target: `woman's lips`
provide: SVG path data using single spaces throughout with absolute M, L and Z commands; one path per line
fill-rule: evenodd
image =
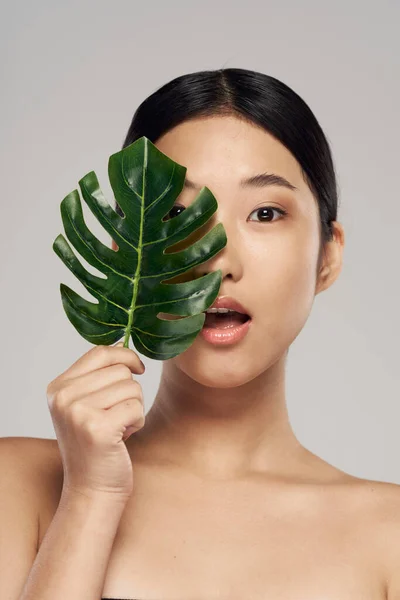
M 208 327 L 204 325 L 201 331 L 201 336 L 209 343 L 217 345 L 228 345 L 236 343 L 244 338 L 248 332 L 252 322 L 250 317 L 246 322 L 239 325 L 229 326 L 223 326 L 222 322 L 220 327 Z
M 239 301 L 232 297 L 226 295 L 224 296 L 219 296 L 215 301 L 209 308 L 225 308 L 229 309 L 234 310 L 243 314 L 248 314 L 248 311 L 241 305 Z

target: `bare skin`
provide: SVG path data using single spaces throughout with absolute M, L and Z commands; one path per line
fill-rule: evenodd
M 227 116 L 193 120 L 176 127 L 155 142 L 160 150 L 187 168 L 187 179 L 210 188 L 218 200 L 219 210 L 202 232 L 223 221 L 229 245 L 215 257 L 194 270 L 197 277 L 211 270 L 222 269 L 223 277 L 220 294 L 233 296 L 247 308 L 253 319 L 248 335 L 236 345 L 217 349 L 198 336 L 189 350 L 164 363 L 159 389 L 144 426 L 126 442 L 133 465 L 135 485 L 120 522 L 106 575 L 103 597 L 148 600 L 251 600 L 399 600 L 388 592 L 395 571 L 396 553 L 394 546 L 400 532 L 400 486 L 353 477 L 322 460 L 299 443 L 290 424 L 285 398 L 285 365 L 287 350 L 307 321 L 315 296 L 335 283 L 342 267 L 344 236 L 342 224 L 334 222 L 334 239 L 326 245 L 320 265 L 318 206 L 293 155 L 267 132 L 238 118 Z M 32 440 L 42 459 L 39 546 L 56 510 L 64 479 L 56 440 Z M 298 189 L 293 191 L 282 187 L 240 188 L 239 179 L 267 171 L 281 175 Z M 257 220 L 257 209 L 266 206 L 288 210 L 285 218 L 274 212 L 271 223 Z M 176 203 L 186 207 L 196 197 L 197 189 L 185 188 Z
M 171 465 L 146 462 L 133 456 L 134 490 L 121 518 L 107 568 L 102 597 L 138 600 L 182 600 L 186 599 L 213 600 L 265 599 L 288 600 L 399 600 L 398 594 L 389 595 L 388 583 L 397 575 L 399 560 L 400 516 L 400 486 L 383 482 L 358 479 L 340 471 L 304 449 L 298 472 L 284 478 L 261 473 L 254 473 L 228 480 L 204 478 Z M 28 459 L 36 464 L 40 512 L 38 549 L 57 510 L 63 483 L 63 471 L 56 440 L 31 439 L 33 448 Z

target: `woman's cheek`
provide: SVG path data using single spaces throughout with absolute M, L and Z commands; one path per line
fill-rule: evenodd
M 262 305 L 259 309 L 259 314 L 263 315 L 262 319 L 264 323 L 263 328 L 268 337 L 268 332 L 272 342 L 281 347 L 289 345 L 297 336 L 305 324 L 311 311 L 315 295 L 315 263 L 317 257 L 311 257 L 307 253 L 297 252 L 290 253 L 290 258 L 286 261 L 278 263 L 273 261 L 270 268 L 263 279 L 263 285 L 258 287 L 259 297 L 263 299 Z

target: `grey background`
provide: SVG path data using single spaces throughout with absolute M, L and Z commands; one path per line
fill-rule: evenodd
M 399 108 L 400 104 L 399 67 L 399 1 L 284 1 L 208 2 L 61 1 L 1 3 L 0 35 L 1 55 L 1 287 L 0 306 L 2 319 L 0 436 L 55 437 L 45 393 L 48 383 L 91 347 L 73 328 L 63 311 L 59 290 L 61 280 L 89 300 L 93 299 L 52 250 L 52 243 L 62 228 L 59 203 L 88 171 L 95 170 L 109 201 L 113 202 L 107 175 L 107 156 L 119 150 L 137 105 L 149 94 L 174 77 L 192 71 L 230 67 L 252 68 L 280 78 L 304 98 L 316 115 L 332 146 L 340 191 L 339 219 L 345 227 L 346 241 L 343 270 L 334 286 L 317 297 L 307 324 L 293 344 L 288 358 L 287 385 L 289 414 L 297 436 L 305 446 L 333 464 L 357 476 L 400 483 L 400 378 L 399 374 L 400 294 Z M 151 406 L 159 381 L 161 363 L 144 357 L 147 370 L 141 380 L 147 409 Z M 111 240 L 84 204 L 87 224 L 103 242 L 111 244 Z

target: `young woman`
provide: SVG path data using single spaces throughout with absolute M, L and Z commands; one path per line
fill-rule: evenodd
M 151 409 L 144 415 L 142 389 L 136 376 L 145 373 L 136 351 L 119 346 L 95 346 L 48 385 L 47 397 L 58 440 L 7 437 L 0 442 L 0 467 L 2 472 L 1 549 L 0 578 L 6 600 L 93 600 L 117 598 L 147 600 L 400 600 L 400 486 L 353 477 L 313 454 L 297 440 L 288 417 L 285 393 L 285 367 L 288 349 L 306 323 L 316 295 L 333 285 L 341 270 L 344 244 L 343 226 L 337 221 L 337 188 L 329 143 L 311 110 L 292 89 L 271 76 L 238 68 L 191 73 L 172 80 L 147 98 L 136 111 L 123 147 L 144 135 L 173 160 L 187 167 L 185 187 L 167 218 L 173 218 L 190 204 L 204 184 L 216 195 L 219 210 L 202 230 L 203 234 L 222 220 L 228 239 L 225 249 L 193 271 L 194 278 L 221 268 L 223 277 L 216 307 L 238 310 L 230 317 L 208 314 L 203 330 L 188 350 L 163 363 L 160 385 Z

